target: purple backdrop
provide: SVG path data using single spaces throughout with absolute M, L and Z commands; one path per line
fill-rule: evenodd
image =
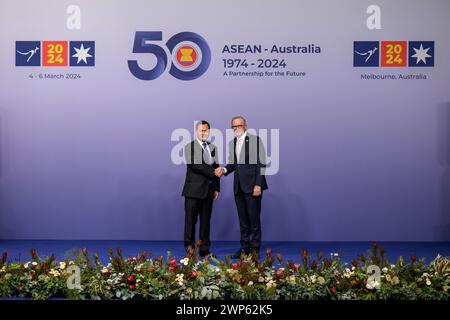
M 66 24 L 68 3 L 51 1 L 16 1 L 1 4 L 0 17 L 0 153 L 0 239 L 154 239 L 181 240 L 184 220 L 182 189 L 186 167 L 172 164 L 170 154 L 176 143 L 169 138 L 178 127 L 191 130 L 194 119 L 207 119 L 216 129 L 227 129 L 232 115 L 246 115 L 251 128 L 280 129 L 279 173 L 268 177 L 269 190 L 264 195 L 262 216 L 263 240 L 382 240 L 437 241 L 450 240 L 450 46 L 448 39 L 450 4 L 446 1 L 378 1 L 382 10 L 382 30 L 369 30 L 366 26 L 366 9 L 371 1 L 337 1 L 273 1 L 230 1 L 225 4 L 212 1 L 196 1 L 195 5 L 186 7 L 179 2 L 151 1 L 120 2 L 116 1 L 78 1 L 82 15 L 81 30 L 68 30 Z M 152 67 L 155 62 L 148 54 L 132 54 L 135 31 L 163 31 L 163 42 L 180 31 L 198 32 L 207 40 L 212 52 L 211 65 L 204 75 L 194 81 L 181 81 L 166 73 L 151 81 L 137 80 L 128 69 L 126 60 L 139 59 L 141 67 Z M 307 72 L 305 77 L 224 77 L 223 58 L 244 58 L 256 62 L 257 54 L 223 54 L 224 44 L 300 45 L 310 43 L 321 46 L 321 54 L 275 55 L 286 60 L 290 70 Z M 424 40 L 435 42 L 434 68 L 353 68 L 353 41 Z M 77 68 L 15 67 L 15 40 L 91 40 L 96 42 L 95 67 Z M 212 221 L 212 240 L 238 240 L 239 230 L 232 189 L 232 177 L 222 179 L 222 195 L 215 205 Z M 387 74 L 425 74 L 426 80 L 361 80 L 362 73 Z M 81 73 L 81 80 L 28 79 L 30 73 L 60 73 Z M 275 57 L 263 52 L 262 57 Z

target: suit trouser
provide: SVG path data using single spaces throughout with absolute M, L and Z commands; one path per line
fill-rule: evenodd
M 195 229 L 198 217 L 200 216 L 199 240 L 201 240 L 200 253 L 205 253 L 209 252 L 210 244 L 210 222 L 213 204 L 214 191 L 211 186 L 205 199 L 201 199 L 185 197 L 185 219 L 184 240 L 184 244 L 186 249 L 190 246 L 194 247 L 195 243 Z
M 239 184 L 237 194 L 235 194 L 235 200 L 239 217 L 240 229 L 240 239 L 241 251 L 250 252 L 254 250 L 259 251 L 261 244 L 261 224 L 260 220 L 262 196 L 255 197 L 252 193 L 244 193 Z

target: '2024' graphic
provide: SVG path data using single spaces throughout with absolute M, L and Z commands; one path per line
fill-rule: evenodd
M 196 79 L 205 73 L 210 65 L 211 57 L 211 51 L 205 39 L 196 33 L 190 32 L 181 32 L 171 37 L 165 44 L 171 54 L 171 58 L 172 63 L 168 72 L 176 78 L 182 80 L 192 80 Z M 137 78 L 143 80 L 154 80 L 163 74 L 167 67 L 168 59 L 166 52 L 160 45 L 148 42 L 155 42 L 162 41 L 162 31 L 139 31 L 135 33 L 133 49 L 133 53 L 148 53 L 156 56 L 156 64 L 151 70 L 146 70 L 140 67 L 137 60 L 128 60 L 128 66 L 131 73 Z

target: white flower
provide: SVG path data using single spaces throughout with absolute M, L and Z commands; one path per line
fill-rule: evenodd
M 6 270 L 6 266 L 3 266 L 0 270 L 0 272 L 5 272 Z
M 429 287 L 431 284 L 430 278 L 429 280 L 427 277 L 426 283 Z
M 56 269 L 51 269 L 49 272 L 49 274 L 55 277 L 61 276 L 60 275 L 59 271 L 55 270 Z
M 351 270 L 354 271 L 356 269 L 355 266 L 352 266 Z
M 274 280 L 271 280 L 266 284 L 267 288 L 268 289 L 274 287 L 276 287 L 276 284 Z
M 385 267 L 381 270 L 385 273 L 389 272 L 387 271 L 389 270 Z
M 109 269 L 105 267 L 103 267 L 101 271 L 103 273 L 108 273 L 109 271 Z
M 389 274 L 387 275 L 386 276 L 386 280 L 389 282 L 391 282 L 391 278 Z
M 253 286 L 253 281 L 249 281 L 248 286 Z
M 321 285 L 325 283 L 325 279 L 321 276 L 319 276 L 318 279 L 319 284 L 321 284 Z
M 258 280 L 258 282 L 264 282 L 264 279 L 261 275 Z
M 176 277 L 176 282 L 177 282 L 179 286 L 183 286 L 184 280 L 184 274 L 177 274 Z
M 288 281 L 291 285 L 295 285 L 296 283 L 296 279 L 295 275 L 291 275 L 290 277 L 289 275 Z
M 24 264 L 24 268 L 26 269 L 30 268 L 29 267 L 30 262 L 27 262 Z
M 330 253 L 330 256 L 334 257 L 332 256 L 337 257 L 340 255 L 337 253 Z
M 181 265 L 182 264 L 186 266 L 188 265 L 189 259 L 190 258 L 186 257 L 180 260 Z
M 33 267 L 34 266 L 37 266 L 38 264 L 38 263 L 34 261 L 35 262 L 32 262 Z
M 310 278 L 311 282 L 314 283 L 316 282 L 316 275 L 312 275 Z
M 65 270 L 66 265 L 67 264 L 63 261 L 59 263 L 59 269 L 63 270 L 64 268 Z
M 71 260 L 70 262 L 69 260 L 69 265 L 74 265 L 75 263 L 75 262 Z

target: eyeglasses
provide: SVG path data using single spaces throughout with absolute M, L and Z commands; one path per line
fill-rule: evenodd
M 242 128 L 245 126 L 243 125 L 237 125 L 230 127 L 234 130 L 235 129 Z

